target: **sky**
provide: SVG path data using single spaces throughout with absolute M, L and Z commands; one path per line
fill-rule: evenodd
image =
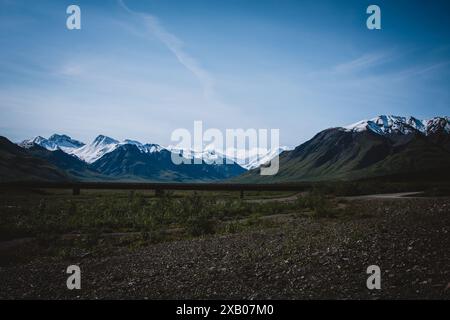
M 279 129 L 281 145 L 297 146 L 324 128 L 342 126 L 383 114 L 414 116 L 421 119 L 450 114 L 450 36 L 449 1 L 372 1 L 203 0 L 88 0 L 42 0 L 38 1 L 14 0 L 0 0 L 0 134 L 16 142 L 39 135 L 46 137 L 54 133 L 66 134 L 81 141 L 90 142 L 100 133 L 118 139 L 133 139 L 148 143 L 171 144 L 171 132 L 183 127 L 192 131 L 195 119 L 203 121 L 204 128 L 233 129 Z M 369 30 L 366 26 L 367 6 L 377 4 L 381 10 L 381 30 Z M 73 3 L 81 8 L 81 30 L 68 30 L 66 9 Z

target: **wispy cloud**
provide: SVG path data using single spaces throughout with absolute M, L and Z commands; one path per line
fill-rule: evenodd
M 206 98 L 213 98 L 214 94 L 214 80 L 207 70 L 200 66 L 196 59 L 187 53 L 184 49 L 184 44 L 178 37 L 166 30 L 160 21 L 156 16 L 146 13 L 136 12 L 127 7 L 123 0 L 118 0 L 119 5 L 131 14 L 140 16 L 152 34 L 158 38 L 175 56 L 179 62 L 199 80 L 202 86 L 204 94 Z
M 393 55 L 389 53 L 383 52 L 379 52 L 377 53 L 373 53 L 365 54 L 353 60 L 340 64 L 336 65 L 332 70 L 339 73 L 350 73 L 359 71 L 373 67 L 384 63 L 391 59 L 392 59 Z
M 450 61 L 442 61 L 444 62 L 439 62 L 432 64 L 421 65 L 415 66 L 412 67 L 401 71 L 402 72 L 397 73 L 395 79 L 397 80 L 401 80 L 408 79 L 412 77 L 432 75 L 436 75 L 440 72 L 438 71 L 447 70 L 450 65 Z

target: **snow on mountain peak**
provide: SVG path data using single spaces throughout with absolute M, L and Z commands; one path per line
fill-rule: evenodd
M 47 139 L 46 139 L 41 136 L 37 136 L 31 139 L 24 140 L 18 144 L 20 146 L 27 149 L 33 147 L 34 145 L 38 145 L 41 146 L 46 143 Z
M 159 152 L 164 149 L 164 148 L 157 144 L 142 144 L 141 142 L 134 140 L 127 139 L 120 143 L 120 145 L 130 144 L 136 146 L 140 151 L 144 153 L 148 153 Z
M 256 168 L 263 164 L 267 163 L 282 152 L 288 150 L 292 150 L 292 148 L 282 146 L 276 149 L 258 148 L 244 149 L 228 148 L 224 150 L 215 149 L 211 146 L 207 146 L 201 151 L 190 149 L 184 149 L 173 146 L 169 146 L 165 149 L 179 154 L 186 158 L 191 159 L 197 158 L 203 160 L 208 163 L 227 163 L 227 159 L 231 160 L 235 163 L 248 170 Z
M 145 144 L 144 147 L 147 153 L 160 152 L 163 150 L 167 150 L 165 148 L 158 144 Z
M 136 140 L 126 139 L 121 142 L 108 136 L 102 135 L 97 136 L 91 143 L 85 144 L 79 141 L 73 139 L 66 135 L 54 134 L 48 139 L 38 136 L 32 139 L 23 141 L 20 145 L 26 148 L 32 147 L 35 143 L 51 151 L 59 149 L 80 159 L 90 164 L 98 160 L 106 154 L 111 152 L 124 145 L 134 145 L 143 153 L 149 153 L 160 152 L 164 150 L 181 154 L 185 157 L 191 159 L 197 158 L 203 160 L 207 163 L 229 163 L 228 159 L 247 169 L 253 169 L 269 161 L 283 151 L 291 149 L 287 147 L 281 147 L 275 150 L 255 148 L 249 150 L 232 148 L 225 151 L 216 149 L 212 146 L 208 146 L 203 150 L 199 151 L 191 149 L 182 149 L 172 146 L 164 147 L 157 144 L 144 144 Z
M 94 140 L 92 143 L 92 144 L 97 146 L 102 145 L 116 144 L 120 142 L 119 141 L 114 139 L 107 136 L 102 135 L 98 135 Z
M 160 146 L 156 144 L 143 144 L 139 141 L 127 139 L 121 142 L 117 140 L 103 135 L 98 135 L 91 144 L 82 147 L 71 151 L 70 153 L 76 156 L 82 160 L 88 163 L 92 163 L 96 161 L 102 157 L 106 154 L 115 150 L 121 146 L 128 145 L 133 145 L 137 147 L 141 152 L 146 153 L 158 152 L 164 149 Z
M 63 134 L 63 135 L 58 134 L 55 134 L 51 135 L 48 139 L 48 140 L 53 141 L 61 141 L 70 140 L 72 139 L 68 136 Z
M 40 145 L 43 144 L 48 143 L 48 140 L 45 138 L 41 136 L 38 136 L 32 139 L 28 140 L 29 141 L 36 144 Z
M 119 141 L 109 137 L 102 135 L 100 135 L 95 138 L 93 142 L 76 149 L 70 151 L 69 153 L 74 155 L 80 159 L 88 163 L 92 163 L 101 158 L 105 154 L 110 152 L 116 149 L 119 145 Z
M 450 133 L 450 117 L 446 116 L 444 117 L 436 117 L 426 120 L 424 120 L 425 125 L 427 134 L 431 133 L 435 133 L 441 130 L 442 130 L 447 133 Z
M 34 138 L 21 142 L 20 145 L 25 148 L 29 148 L 34 145 L 38 145 L 49 150 L 54 151 L 60 149 L 65 152 L 69 153 L 73 149 L 79 148 L 85 144 L 73 139 L 66 135 L 54 134 L 47 139 L 41 136 L 38 136 Z
M 281 146 L 275 149 L 257 148 L 248 151 L 244 150 L 237 150 L 237 157 L 236 162 L 243 167 L 248 170 L 254 169 L 260 166 L 269 162 L 284 151 L 292 150 L 292 148 L 285 146 Z M 229 157 L 232 154 L 227 153 Z M 247 154 L 247 156 L 244 155 Z
M 380 135 L 395 134 L 408 134 L 418 132 L 427 135 L 442 130 L 449 133 L 450 131 L 449 117 L 436 117 L 426 120 L 421 120 L 411 116 L 409 117 L 403 117 L 391 115 L 380 115 L 380 116 L 367 120 L 363 120 L 347 126 L 343 127 L 345 131 L 360 132 L 369 130 Z
M 53 135 L 48 138 L 48 142 L 49 141 L 53 143 L 61 149 L 70 149 L 82 147 L 85 144 L 81 142 L 70 137 L 66 135 L 53 134 Z

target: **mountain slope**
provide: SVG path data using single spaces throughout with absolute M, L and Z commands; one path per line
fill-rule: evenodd
M 30 154 L 24 149 L 16 145 L 4 137 L 0 137 L 0 182 L 17 181 L 61 181 L 70 180 L 67 174 L 45 160 L 35 157 Z
M 448 117 L 438 118 L 425 121 L 423 126 L 418 125 L 409 118 L 389 116 L 381 116 L 371 120 L 366 120 L 347 127 L 327 129 L 319 133 L 310 140 L 304 143 L 293 150 L 284 152 L 280 156 L 280 169 L 277 175 L 271 176 L 260 176 L 260 168 L 252 170 L 236 179 L 241 182 L 285 182 L 357 179 L 400 174 L 423 174 L 427 172 L 450 172 L 450 147 Z
M 88 164 L 74 156 L 66 153 L 59 149 L 54 151 L 50 151 L 38 145 L 32 145 L 27 147 L 27 151 L 31 156 L 42 159 L 53 165 L 60 170 L 65 172 L 71 179 L 76 180 L 105 180 L 108 178 L 102 175 L 90 167 Z
M 193 164 L 183 164 L 177 165 L 173 164 L 171 157 L 171 152 L 163 149 L 159 152 L 145 153 L 141 152 L 137 146 L 132 144 L 126 144 L 117 147 L 115 150 L 106 154 L 91 165 L 93 169 L 105 175 L 112 177 L 129 180 L 139 180 L 170 181 L 209 181 L 226 179 L 243 173 L 246 170 L 236 164 L 223 165 Z
M 120 142 L 116 140 L 103 135 L 99 135 L 91 144 L 85 145 L 77 149 L 70 150 L 69 153 L 75 155 L 80 159 L 90 164 L 101 158 L 103 155 L 116 149 L 119 143 Z

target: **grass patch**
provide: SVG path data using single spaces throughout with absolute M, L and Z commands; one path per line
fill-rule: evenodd
M 66 194 L 50 194 L 32 193 L 28 195 L 0 195 L 0 240 L 32 236 L 43 240 L 65 234 L 87 234 L 93 238 L 89 241 L 95 246 L 102 234 L 119 233 L 140 233 L 142 242 L 158 242 L 170 237 L 171 231 L 182 229 L 187 236 L 195 237 L 219 232 L 232 233 L 248 228 L 263 228 L 271 225 L 269 220 L 261 217 L 280 214 L 300 212 L 313 212 L 315 217 L 332 217 L 335 213 L 333 200 L 317 191 L 301 197 L 296 201 L 247 201 L 234 197 L 230 197 L 228 192 L 222 198 L 219 193 L 210 194 L 198 193 L 175 194 L 166 192 L 161 198 L 145 192 L 115 192 L 90 193 L 77 197 Z M 275 194 L 263 194 L 264 198 Z

